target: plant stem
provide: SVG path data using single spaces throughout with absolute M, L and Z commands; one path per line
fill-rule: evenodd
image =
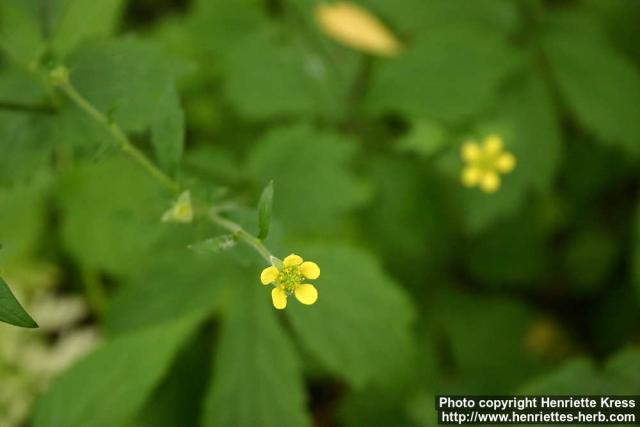
M 273 256 L 260 240 L 246 231 L 238 224 L 220 216 L 219 215 L 216 210 L 210 210 L 210 219 L 216 224 L 232 233 L 234 235 L 241 239 L 259 253 L 266 261 L 270 263 Z
M 69 99 L 70 99 L 96 121 L 102 125 L 113 137 L 119 148 L 145 169 L 148 173 L 169 189 L 175 192 L 179 192 L 180 185 L 163 172 L 138 149 L 134 146 L 120 127 L 116 123 L 111 121 L 91 103 L 79 93 L 71 83 L 66 79 L 64 79 L 57 84 Z M 272 254 L 264 245 L 260 240 L 249 233 L 238 224 L 230 220 L 221 217 L 215 209 L 210 212 L 210 218 L 213 222 L 229 231 L 242 240 L 254 249 L 266 260 L 271 263 Z
M 74 103 L 105 128 L 112 136 L 116 142 L 119 148 L 145 169 L 148 173 L 173 192 L 178 192 L 180 188 L 179 184 L 163 172 L 152 162 L 146 157 L 144 153 L 134 146 L 123 131 L 116 123 L 111 121 L 85 98 L 66 80 L 59 85 L 62 90 Z

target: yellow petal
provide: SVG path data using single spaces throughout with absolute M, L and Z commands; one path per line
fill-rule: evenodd
M 401 45 L 396 38 L 384 25 L 380 20 L 363 8 L 353 3 L 342 1 L 344 2 L 322 3 L 316 7 L 315 16 L 316 22 L 325 33 L 340 42 L 352 48 L 374 54 L 385 56 L 393 56 L 399 53 Z
M 494 156 L 498 155 L 502 152 L 503 148 L 503 143 L 502 138 L 498 135 L 489 135 L 484 139 L 483 146 L 485 152 L 490 155 L 494 155 Z
M 314 304 L 318 298 L 318 293 L 316 289 L 313 285 L 309 284 L 300 284 L 295 289 L 295 295 L 298 300 L 302 303 L 308 305 Z
M 300 271 L 307 279 L 311 279 L 312 280 L 317 279 L 320 275 L 320 269 L 318 265 L 316 263 L 307 261 L 308 262 L 303 262 L 300 266 Z
M 279 272 L 275 267 L 271 266 L 269 266 L 263 270 L 261 274 L 260 279 L 263 285 L 265 285 L 269 284 L 273 282 L 278 278 Z
M 482 172 L 478 168 L 474 167 L 467 167 L 462 171 L 461 178 L 462 184 L 468 187 L 472 187 L 477 185 L 481 180 L 482 176 Z
M 296 265 L 300 265 L 303 261 L 303 259 L 299 256 L 294 254 L 290 254 L 290 255 L 284 258 L 283 263 L 285 267 L 295 266 Z
M 499 156 L 497 160 L 495 165 L 498 171 L 505 173 L 509 173 L 515 168 L 516 162 L 515 156 L 511 153 L 505 152 Z
M 462 159 L 466 162 L 474 162 L 480 158 L 481 152 L 479 145 L 473 141 L 470 140 L 465 142 L 462 146 L 461 151 L 461 155 Z
M 494 172 L 485 173 L 480 182 L 480 187 L 484 192 L 489 193 L 493 193 L 497 191 L 500 186 L 500 178 L 498 174 Z
M 277 287 L 273 289 L 271 293 L 272 297 L 272 301 L 275 308 L 281 310 L 285 308 L 287 304 L 287 295 L 285 291 L 281 288 Z

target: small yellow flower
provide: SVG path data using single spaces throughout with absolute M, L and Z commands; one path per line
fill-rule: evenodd
M 191 199 L 190 191 L 188 190 L 180 194 L 180 195 L 171 208 L 164 213 L 162 217 L 162 222 L 171 222 L 188 223 L 192 222 L 194 214 Z
M 304 283 L 305 279 L 315 280 L 320 276 L 320 269 L 316 263 L 308 261 L 304 262 L 300 256 L 291 254 L 282 261 L 282 268 L 279 269 L 274 266 L 267 267 L 262 272 L 260 278 L 263 285 L 273 284 L 272 295 L 272 301 L 275 308 L 282 309 L 286 308 L 288 296 L 292 294 L 302 303 L 306 305 L 314 304 L 318 298 L 318 294 L 317 290 L 313 285 Z
M 385 26 L 381 21 L 366 10 L 353 3 L 344 1 L 329 3 L 320 3 L 316 8 L 315 14 L 316 22 L 324 32 L 336 40 L 354 49 L 373 54 L 390 57 L 398 54 L 401 47 L 400 43 L 397 39 Z
M 461 180 L 464 185 L 468 187 L 478 187 L 486 193 L 493 193 L 497 191 L 501 184 L 500 174 L 506 174 L 512 172 L 516 165 L 516 159 L 513 154 L 504 150 L 502 139 L 499 135 L 490 135 L 486 137 L 481 145 L 472 140 L 466 141 L 463 145 L 461 151 L 461 156 L 466 165 L 463 170 L 461 176 Z

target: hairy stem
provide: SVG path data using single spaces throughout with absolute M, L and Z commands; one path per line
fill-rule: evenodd
M 220 216 L 216 210 L 210 210 L 210 219 L 216 224 L 232 233 L 235 236 L 242 240 L 258 252 L 266 261 L 270 263 L 273 256 L 271 253 L 258 238 L 252 235 L 245 230 L 238 224 Z
M 174 192 L 180 191 L 180 185 L 167 175 L 145 156 L 146 155 L 133 145 L 127 136 L 117 124 L 111 121 L 76 90 L 69 81 L 64 81 L 59 86 L 62 90 L 73 102 L 107 130 L 112 136 L 120 149 L 146 170 L 152 176 L 167 188 Z
M 148 173 L 166 187 L 174 192 L 178 192 L 180 188 L 179 184 L 163 172 L 138 149 L 132 143 L 120 127 L 109 119 L 77 91 L 73 85 L 66 78 L 62 78 L 57 84 L 67 97 L 88 114 L 92 118 L 103 126 L 111 135 L 121 150 L 131 157 L 134 161 L 144 168 Z M 259 239 L 249 233 L 236 223 L 220 216 L 216 210 L 212 210 L 209 215 L 211 220 L 216 224 L 227 230 L 246 243 L 259 253 L 262 257 L 270 263 L 272 256 L 271 252 L 267 249 Z

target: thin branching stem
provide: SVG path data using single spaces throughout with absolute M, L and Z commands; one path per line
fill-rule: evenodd
M 167 188 L 174 192 L 180 191 L 180 185 L 156 166 L 155 164 L 146 157 L 144 153 L 134 146 L 118 124 L 110 120 L 100 111 L 78 92 L 72 84 L 68 81 L 64 81 L 59 86 L 66 95 L 70 99 L 96 121 L 102 125 L 112 136 L 119 148 L 147 171 L 152 176 Z
M 225 229 L 238 238 L 242 240 L 258 252 L 267 262 L 271 263 L 273 256 L 271 253 L 262 242 L 261 240 L 247 232 L 243 227 L 236 223 L 220 216 L 217 210 L 212 209 L 209 216 L 214 223 Z
M 76 90 L 74 86 L 66 78 L 57 84 L 65 95 L 92 118 L 106 129 L 111 135 L 121 150 L 127 154 L 153 177 L 170 190 L 174 192 L 179 192 L 181 188 L 179 184 L 163 172 L 151 161 L 146 157 L 144 153 L 134 146 L 121 128 L 115 122 L 111 121 L 100 111 Z M 238 224 L 219 215 L 218 210 L 212 209 L 209 216 L 214 223 L 227 230 L 250 246 L 260 254 L 264 259 L 270 263 L 273 257 L 271 253 L 258 238 L 252 235 L 245 230 Z

